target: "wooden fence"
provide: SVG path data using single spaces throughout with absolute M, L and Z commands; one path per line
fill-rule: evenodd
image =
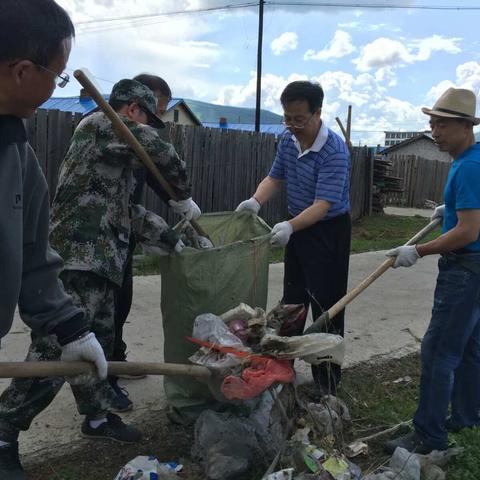
M 443 203 L 443 192 L 451 163 L 435 160 L 426 159 L 421 157 L 409 155 L 409 156 L 398 155 L 389 157 L 393 164 L 391 168 L 392 174 L 396 176 L 404 178 L 404 191 L 401 193 L 390 193 L 387 200 L 388 204 L 409 207 L 420 208 L 424 206 L 426 200 L 430 200 L 438 203 Z
M 251 132 L 176 125 L 172 125 L 165 130 L 166 139 L 172 142 L 180 156 L 186 160 L 193 190 L 193 197 L 200 206 L 203 212 L 230 211 L 253 194 L 257 185 L 267 174 L 274 158 L 276 147 L 276 139 L 274 135 Z M 56 188 L 59 168 L 69 144 L 74 129 L 81 119 L 81 115 L 53 110 L 38 110 L 35 116 L 27 121 L 27 129 L 29 140 L 36 152 L 48 182 L 52 199 Z M 366 148 L 355 148 L 352 160 L 351 181 L 351 194 L 352 218 L 357 219 L 371 212 L 373 161 Z M 286 193 L 283 192 L 261 210 L 262 217 L 271 225 L 286 218 Z M 147 187 L 145 199 L 145 207 L 161 215 L 170 223 L 179 219 L 173 217 L 170 209 Z

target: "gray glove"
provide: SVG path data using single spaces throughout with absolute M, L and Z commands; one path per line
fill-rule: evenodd
M 403 246 L 395 248 L 387 252 L 385 256 L 392 257 L 397 257 L 395 262 L 392 268 L 405 267 L 409 267 L 415 264 L 420 257 L 416 248 L 413 244 L 410 246 Z
M 273 247 L 281 247 L 287 245 L 288 242 L 293 231 L 293 227 L 288 221 L 284 221 L 276 224 L 272 229 L 272 233 L 273 235 L 270 241 Z
M 100 344 L 93 333 L 88 334 L 63 346 L 62 348 L 61 361 L 87 361 L 95 364 L 97 371 L 96 375 L 92 373 L 81 374 L 74 377 L 67 377 L 66 379 L 71 385 L 92 384 L 100 380 L 106 379 L 107 375 L 108 367 L 104 352 Z
M 178 214 L 182 216 L 187 220 L 195 220 L 200 217 L 202 212 L 198 206 L 191 197 L 184 200 L 177 201 L 171 200 L 168 202 L 173 211 Z
M 248 210 L 253 212 L 257 215 L 261 207 L 261 204 L 253 197 L 251 197 L 251 198 L 240 203 L 237 207 L 235 211 L 238 212 L 244 210 Z
M 436 207 L 430 219 L 432 221 L 436 218 L 444 218 L 445 206 L 444 204 Z

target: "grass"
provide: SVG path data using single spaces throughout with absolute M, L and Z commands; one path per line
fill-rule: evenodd
M 193 427 L 181 427 L 169 424 L 164 411 L 147 411 L 144 418 L 136 424 L 144 431 L 145 439 L 138 445 L 119 445 L 106 442 L 90 442 L 82 441 L 76 450 L 68 452 L 59 459 L 53 456 L 39 459 L 28 465 L 31 480 L 89 480 L 112 479 L 123 465 L 129 460 L 140 454 L 154 454 L 162 461 L 176 460 L 183 464 L 185 469 L 181 477 L 187 480 L 199 480 L 205 478 L 202 468 L 191 459 L 190 450 L 193 443 Z M 401 358 L 380 362 L 360 364 L 344 371 L 342 385 L 337 395 L 346 402 L 353 420 L 344 433 L 344 439 L 346 443 L 378 432 L 404 421 L 410 420 L 417 406 L 420 365 L 418 353 Z M 451 441 L 465 448 L 464 454 L 452 461 L 447 467 L 447 479 L 452 480 L 478 480 L 480 476 L 480 429 L 467 429 L 450 437 Z M 387 461 L 389 457 L 383 453 L 382 443 L 390 437 L 385 436 L 368 442 L 369 448 L 369 455 L 356 457 L 353 461 L 361 467 L 364 474 Z M 259 476 L 255 476 L 250 480 L 258 480 Z M 307 390 L 312 387 L 307 386 L 301 387 Z
M 429 219 L 419 216 L 408 217 L 389 215 L 374 215 L 365 217 L 354 223 L 352 231 L 351 253 L 357 253 L 390 249 L 405 243 L 421 229 L 428 224 Z M 159 257 L 148 255 L 138 255 L 134 263 L 134 275 L 150 275 L 159 274 L 160 270 L 159 265 Z M 278 263 L 283 261 L 284 252 L 283 248 L 271 249 L 270 258 L 270 263 Z M 438 230 L 427 236 L 426 240 L 430 240 L 434 238 L 439 234 Z M 140 249 L 137 253 L 141 253 Z

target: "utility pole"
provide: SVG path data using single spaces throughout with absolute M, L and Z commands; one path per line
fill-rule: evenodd
M 262 65 L 262 58 L 263 36 L 263 28 L 264 6 L 265 0 L 259 0 L 259 21 L 258 38 L 257 61 L 257 73 L 256 96 L 255 126 L 255 131 L 258 132 L 260 131 L 260 121 L 261 99 L 261 87 Z

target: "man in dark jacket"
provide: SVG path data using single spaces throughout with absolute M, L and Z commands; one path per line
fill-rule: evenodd
M 0 7 L 0 206 L 0 266 L 0 338 L 6 335 L 11 327 L 17 303 L 22 318 L 34 334 L 55 335 L 62 350 L 62 360 L 72 361 L 85 360 L 95 363 L 99 379 L 107 378 L 107 365 L 103 351 L 94 334 L 89 332 L 83 311 L 75 307 L 71 299 L 65 292 L 58 276 L 63 267 L 62 258 L 49 246 L 49 196 L 46 182 L 35 155 L 27 140 L 22 119 L 31 116 L 37 107 L 49 98 L 56 86 L 65 86 L 69 79 L 64 71 L 70 52 L 74 28 L 66 12 L 52 0 L 2 0 Z M 17 428 L 13 427 L 12 435 L 8 435 L 9 428 L 2 428 L 4 435 L 0 436 L 0 479 L 24 480 L 26 477 L 18 457 Z M 85 375 L 71 379 L 71 383 L 89 383 L 93 379 Z M 33 354 L 26 359 L 37 359 Z

